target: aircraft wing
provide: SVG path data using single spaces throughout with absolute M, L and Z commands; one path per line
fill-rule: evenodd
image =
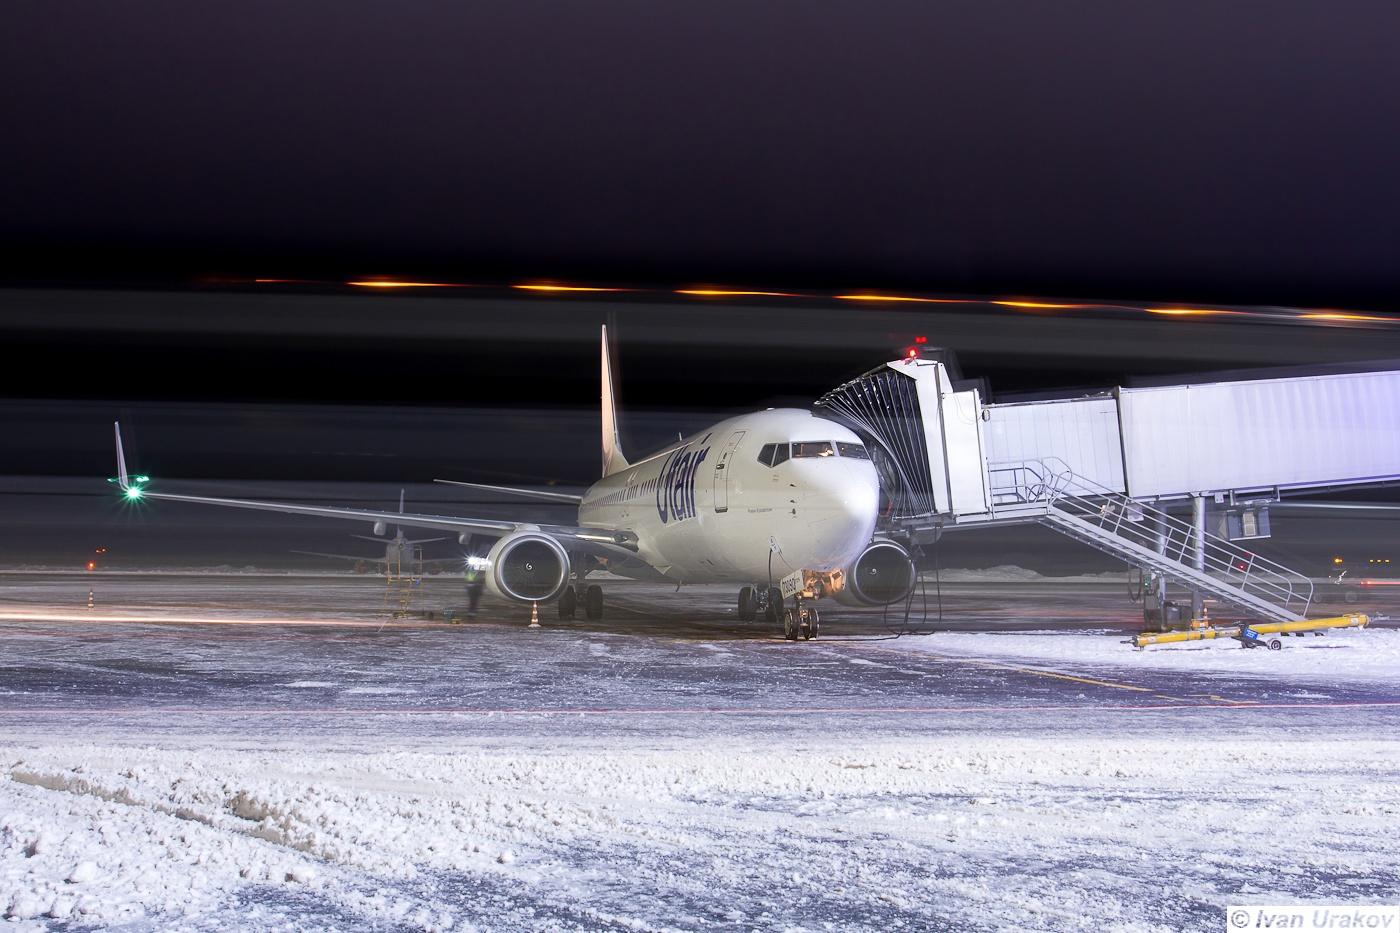
M 386 563 L 386 558 L 382 556 L 374 557 L 359 555 L 338 554 L 323 552 L 315 552 L 300 550 L 292 550 L 291 553 L 312 556 L 371 564 L 379 564 Z
M 141 491 L 134 498 L 164 500 L 328 518 L 391 523 L 406 526 L 496 537 L 501 537 L 521 529 L 536 529 L 561 539 L 561 543 L 574 545 L 579 550 L 617 557 L 635 557 L 635 537 L 627 532 L 571 526 L 460 517 L 455 516 L 396 512 L 291 503 L 176 494 L 155 492 L 143 487 L 130 487 Z
M 145 487 L 149 477 L 128 473 L 122 448 L 119 425 L 114 425 L 119 475 L 113 479 L 129 501 L 154 499 L 319 517 L 389 524 L 454 532 L 459 535 L 479 535 L 501 537 L 519 530 L 537 530 L 555 537 L 563 544 L 576 550 L 614 559 L 636 559 L 636 535 L 629 532 L 573 526 L 388 511 L 154 492 Z

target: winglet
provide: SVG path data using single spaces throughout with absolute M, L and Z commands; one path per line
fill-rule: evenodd
M 602 431 L 602 472 L 605 477 L 630 466 L 621 449 L 619 437 L 615 395 L 607 331 L 607 326 L 603 325 L 601 338 L 601 387 Z
M 118 471 L 118 487 L 124 491 L 131 487 L 125 461 L 119 422 L 114 422 L 115 441 Z

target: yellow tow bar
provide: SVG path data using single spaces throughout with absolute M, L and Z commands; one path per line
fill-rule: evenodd
M 1277 622 L 1250 624 L 1248 628 L 1258 634 L 1288 633 L 1364 627 L 1370 622 L 1368 615 L 1358 613 L 1341 616 L 1285 622 Z M 1238 638 L 1246 626 L 1232 625 L 1162 633 L 1142 633 L 1133 638 L 1134 647 L 1142 648 L 1151 645 L 1208 640 L 1219 638 Z

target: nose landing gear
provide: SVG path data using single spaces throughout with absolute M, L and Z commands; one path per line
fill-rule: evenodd
M 815 608 L 806 604 L 800 600 L 796 600 L 794 605 L 783 609 L 784 631 L 784 637 L 788 640 L 795 641 L 799 639 L 810 640 L 818 636 L 820 621 L 819 611 Z

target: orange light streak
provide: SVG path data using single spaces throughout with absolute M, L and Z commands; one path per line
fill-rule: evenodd
M 833 296 L 839 300 L 856 301 L 922 303 L 945 304 L 962 304 L 971 302 L 960 299 L 942 299 L 922 297 L 856 293 Z
M 706 297 L 783 297 L 794 298 L 807 297 L 799 294 L 773 291 L 762 291 L 715 289 L 678 289 L 674 292 L 680 295 Z
M 1168 316 L 1200 316 L 1221 315 L 1240 314 L 1245 312 L 1217 309 L 1180 308 L 1144 308 L 1149 313 Z
M 1082 309 L 1104 307 L 1104 305 L 1072 303 L 1059 303 L 1035 301 L 1009 300 L 991 300 L 990 304 L 1007 307 L 1027 309 Z
M 546 292 L 618 292 L 633 291 L 631 289 L 612 287 L 579 286 L 544 284 L 514 284 L 512 288 L 529 291 Z
M 460 284 L 452 283 L 388 280 L 354 280 L 344 283 L 351 286 L 365 288 L 381 288 L 385 289 L 412 288 L 467 287 Z
M 1341 322 L 1373 322 L 1400 323 L 1400 318 L 1344 312 L 1309 312 L 1296 315 L 1300 319 Z

